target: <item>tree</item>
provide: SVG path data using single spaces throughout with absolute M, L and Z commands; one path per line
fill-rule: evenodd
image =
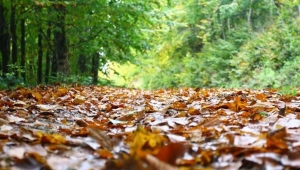
M 5 15 L 7 11 L 6 6 L 5 8 L 4 0 L 1 0 L 0 3 L 0 49 L 2 56 L 2 76 L 4 76 L 4 78 L 9 71 L 8 66 L 10 54 L 10 40 L 9 29 L 9 25 L 7 22 L 7 18 Z
M 25 20 L 23 17 L 20 22 L 21 31 L 20 35 L 21 33 L 20 40 L 21 38 L 20 42 L 21 41 L 20 43 L 21 59 L 20 65 L 23 70 L 21 74 L 24 82 L 26 82 L 25 64 L 26 56 L 26 43 L 25 39 L 26 33 L 25 24 Z
M 18 74 L 17 69 L 16 70 L 17 64 L 17 54 L 18 50 L 17 43 L 17 28 L 16 11 L 16 4 L 13 2 L 11 2 L 11 10 L 10 25 L 11 43 L 12 44 L 11 49 L 11 54 L 13 69 L 14 74 L 17 78 Z
M 49 83 L 50 72 L 51 62 L 51 56 L 53 56 L 53 50 L 51 48 L 51 31 L 52 33 L 51 29 L 52 25 L 51 21 L 48 21 L 47 23 L 46 36 L 45 38 L 47 42 L 48 46 L 46 53 L 46 58 L 45 75 L 45 83 Z
M 42 25 L 39 25 L 38 32 L 38 63 L 37 68 L 38 66 L 37 71 L 37 82 L 38 84 L 42 83 L 43 67 L 43 42 L 42 42 L 43 40 Z
M 64 81 L 75 80 L 74 76 L 82 77 L 84 76 L 93 77 L 94 83 L 98 80 L 98 73 L 99 67 L 107 62 L 114 61 L 122 63 L 129 60 L 134 61 L 134 56 L 148 48 L 147 43 L 144 39 L 144 35 L 141 30 L 151 24 L 149 18 L 154 15 L 151 11 L 159 6 L 160 3 L 156 1 L 143 1 L 139 2 L 134 0 L 122 1 L 106 0 L 100 1 L 96 0 L 86 1 L 77 0 L 73 1 L 34 0 L 36 1 L 22 0 L 17 2 L 13 2 L 6 0 L 1 0 L 0 10 L 1 28 L 1 47 L 2 71 L 3 75 L 14 72 L 15 77 L 19 75 L 18 71 L 22 71 L 22 76 L 23 80 L 30 84 L 59 81 Z M 13 66 L 18 70 L 9 69 L 9 65 Z
M 190 0 L 186 1 L 174 0 L 171 6 L 162 6 L 164 16 L 155 22 L 156 26 L 147 32 L 147 36 L 153 43 L 151 49 L 144 54 L 145 58 L 140 59 L 141 66 L 136 72 L 135 77 L 141 77 L 145 88 L 178 87 L 184 86 L 211 87 L 227 87 L 240 86 L 245 84 L 244 78 L 259 84 L 260 82 L 252 76 L 259 75 L 252 70 L 263 70 L 260 77 L 263 77 L 267 71 L 261 68 L 265 66 L 270 70 L 269 66 L 279 69 L 283 68 L 286 62 L 292 62 L 299 54 L 296 47 L 298 43 L 295 39 L 295 17 L 299 16 L 296 10 L 298 5 L 296 1 L 288 1 L 282 0 L 278 1 L 268 0 L 255 1 L 231 0 Z M 266 40 L 262 40 L 256 41 L 251 37 L 264 36 Z M 267 34 L 264 33 L 279 27 L 280 29 Z M 251 86 L 257 86 L 252 83 L 247 84 Z M 258 44 L 265 44 L 259 48 Z M 280 32 L 280 36 L 276 36 Z M 269 55 L 264 55 L 268 52 Z M 136 81 L 136 78 L 131 80 Z
M 52 62 L 53 66 L 55 64 L 57 65 L 52 68 L 54 68 L 52 71 L 52 75 L 57 75 L 55 74 L 60 73 L 64 75 L 68 75 L 70 71 L 68 57 L 68 50 L 66 32 L 65 26 L 66 8 L 64 4 L 54 4 L 55 12 L 56 12 L 57 20 L 58 21 L 54 22 L 55 27 L 54 34 L 54 56 Z

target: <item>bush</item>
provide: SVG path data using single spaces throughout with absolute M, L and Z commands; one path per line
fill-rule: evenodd
M 270 27 L 267 31 L 257 35 L 250 41 L 241 48 L 241 52 L 234 56 L 231 63 L 234 68 L 235 75 L 232 80 L 234 82 L 239 82 L 239 85 L 243 87 L 257 87 L 261 88 L 266 87 L 273 87 L 278 88 L 284 86 L 299 86 L 300 84 L 299 76 L 300 52 L 299 48 L 300 44 L 300 37 L 298 34 L 299 30 L 298 26 L 297 21 L 289 26 L 283 26 L 279 22 L 277 26 Z
M 6 73 L 4 77 L 0 77 L 0 89 L 8 89 L 6 88 L 12 89 L 18 86 L 24 86 L 24 83 L 23 78 L 19 77 L 16 77 L 14 73 Z

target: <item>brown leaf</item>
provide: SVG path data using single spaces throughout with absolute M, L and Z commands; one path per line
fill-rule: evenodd
M 147 103 L 145 107 L 145 112 L 148 113 L 155 112 L 155 110 L 153 106 L 151 104 Z
M 261 101 L 264 102 L 268 101 L 267 100 L 267 95 L 262 93 L 258 93 L 257 95 L 256 93 L 256 98 Z
M 178 102 L 174 102 L 170 107 L 170 108 L 180 111 L 187 110 L 187 105 L 183 102 L 176 101 Z
M 98 149 L 96 152 L 99 156 L 101 158 L 109 159 L 114 157 L 114 155 L 109 151 L 105 149 Z
M 72 103 L 76 105 L 78 105 L 84 103 L 86 100 L 84 96 L 76 95 Z
M 188 113 L 191 115 L 199 115 L 200 114 L 200 110 L 198 109 L 196 109 L 192 107 L 191 106 L 188 110 Z
M 240 96 L 236 96 L 234 100 L 234 101 L 229 103 L 229 109 L 233 111 L 237 112 L 241 110 L 246 108 L 248 104 L 247 105 L 247 101 L 246 99 L 242 99 Z
M 161 161 L 155 157 L 149 154 L 146 157 L 146 159 L 148 162 L 153 168 L 153 169 L 158 170 L 180 170 L 176 167 Z
M 161 148 L 156 156 L 159 160 L 163 161 L 172 165 L 175 165 L 177 158 L 182 157 L 186 150 L 185 144 L 181 142 L 179 143 L 170 143 L 167 145 Z
M 201 164 L 205 166 L 206 165 L 207 165 L 212 162 L 213 156 L 213 152 L 210 150 L 203 150 L 200 154 L 199 161 Z
M 286 128 L 281 128 L 281 129 L 270 132 L 267 137 L 267 143 L 266 141 L 267 148 L 271 148 L 278 149 L 276 148 L 283 150 L 283 151 L 289 148 L 288 147 L 288 146 L 285 140 L 285 138 L 287 135 Z
M 90 136 L 98 142 L 104 149 L 111 150 L 113 149 L 113 142 L 109 136 L 104 132 L 100 130 L 97 128 L 92 127 L 88 127 L 89 135 Z
M 281 157 L 282 164 L 287 166 L 290 167 L 299 169 L 300 167 L 300 158 L 299 149 L 295 150 L 294 150 L 285 155 Z

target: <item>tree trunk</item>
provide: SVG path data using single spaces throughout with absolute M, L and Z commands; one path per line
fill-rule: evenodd
M 231 31 L 231 27 L 230 18 L 227 18 L 226 22 L 227 20 L 227 27 L 228 31 Z
M 223 21 L 222 23 L 222 39 L 225 40 L 226 40 L 225 25 L 224 27 L 225 23 Z
M 78 68 L 80 72 L 80 74 L 87 72 L 86 71 L 86 58 L 83 54 L 79 54 L 78 61 L 77 60 L 78 64 Z
M 37 83 L 40 84 L 42 83 L 42 65 L 43 53 L 43 49 L 42 38 L 43 40 L 42 33 L 42 29 L 40 24 L 39 28 L 40 27 L 38 31 L 38 61 L 37 76 Z
M 99 54 L 97 53 L 95 53 L 92 58 L 92 70 L 93 80 L 93 84 L 97 85 L 98 81 L 98 77 L 99 61 Z
M 20 63 L 23 70 L 21 74 L 23 78 L 24 83 L 26 82 L 25 63 L 26 54 L 25 51 L 26 47 L 25 34 L 25 19 L 21 19 L 21 42 L 20 46 L 21 54 L 21 63 Z
M 252 2 L 251 0 L 251 5 L 249 10 L 247 18 L 248 26 L 251 30 L 252 28 L 252 23 L 251 19 L 252 15 Z
M 3 0 L 0 0 L 0 49 L 2 56 L 2 76 L 5 77 L 6 73 L 10 72 L 9 71 L 8 68 L 8 64 L 10 53 L 10 37 L 8 27 L 8 23 L 6 22 L 5 13 L 5 9 L 3 4 Z
M 66 38 L 65 25 L 65 20 L 66 10 L 64 6 L 60 4 L 56 6 L 56 10 L 58 15 L 57 18 L 58 20 L 55 25 L 54 38 L 55 53 L 55 57 L 53 59 L 53 63 L 51 64 L 55 65 L 56 63 L 56 69 L 58 70 L 51 70 L 54 71 L 52 72 L 57 71 L 54 75 L 56 75 L 56 73 L 60 73 L 64 75 L 68 75 L 69 74 L 69 70 L 68 51 L 67 42 Z
M 49 83 L 50 69 L 51 60 L 50 55 L 52 51 L 51 50 L 50 44 L 51 34 L 51 23 L 49 20 L 47 30 L 47 41 L 49 41 L 48 45 L 50 46 L 47 48 L 46 59 L 45 77 L 45 82 L 48 83 Z
M 12 48 L 11 46 L 12 53 L 11 55 L 13 67 L 13 71 L 16 77 L 18 77 L 17 60 L 17 49 L 18 51 L 17 43 L 16 22 L 16 7 L 14 3 L 12 1 L 11 3 L 11 12 L 10 29 L 11 36 Z

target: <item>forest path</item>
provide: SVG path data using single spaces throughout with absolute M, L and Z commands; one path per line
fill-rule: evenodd
M 293 96 L 284 96 L 275 90 L 219 89 L 182 88 L 178 89 L 142 90 L 121 88 L 90 86 L 74 86 L 70 87 L 54 86 L 39 86 L 34 88 L 19 88 L 13 91 L 0 91 L 0 168 L 5 169 L 53 169 L 57 170 L 74 169 L 119 169 L 242 169 L 266 169 L 300 168 L 300 103 L 300 94 Z

